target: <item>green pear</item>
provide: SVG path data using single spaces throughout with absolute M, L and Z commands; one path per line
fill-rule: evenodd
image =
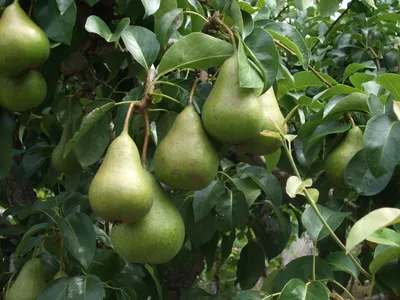
M 271 136 L 260 135 L 236 145 L 235 150 L 241 153 L 245 153 L 262 156 L 270 154 L 278 150 L 282 145 L 279 135 L 272 134 L 282 132 L 287 134 L 287 126 L 284 122 L 284 118 L 279 107 L 273 88 L 271 87 L 268 91 L 257 98 L 259 102 L 263 113 L 263 123 L 261 131 L 266 130 L 272 132 Z
M 219 158 L 204 129 L 200 118 L 192 105 L 189 105 L 177 116 L 173 125 L 167 135 L 156 148 L 153 160 L 155 173 L 160 181 L 175 189 L 194 190 L 201 190 L 208 186 L 217 174 L 219 163 Z
M 118 224 L 113 226 L 111 233 L 111 239 L 115 250 L 121 257 L 130 262 L 139 263 L 161 264 L 170 261 L 179 251 L 182 246 L 185 235 L 184 223 L 178 211 L 162 187 L 150 173 L 146 175 L 150 180 L 153 193 L 153 205 L 149 213 L 136 222 L 128 224 Z
M 44 271 L 41 262 L 39 258 L 32 258 L 24 264 L 19 274 L 11 288 L 7 291 L 6 296 L 6 300 L 36 300 L 46 283 L 45 278 Z
M 71 150 L 65 158 L 64 153 L 65 147 L 69 140 L 73 137 L 74 133 L 72 121 L 68 122 L 63 130 L 61 138 L 59 142 L 53 151 L 52 156 L 52 160 L 53 164 L 58 171 L 61 172 L 72 175 L 73 174 L 80 173 L 82 170 L 82 166 L 78 160 L 74 149 Z
M 0 105 L 9 110 L 15 112 L 21 112 L 29 110 L 38 106 L 45 98 L 47 91 L 47 87 L 46 82 L 41 73 L 36 70 L 30 70 L 15 76 L 7 76 L 3 74 L 0 75 Z
M 344 179 L 344 173 L 347 166 L 350 161 L 356 153 L 363 149 L 364 142 L 362 129 L 356 126 L 350 129 L 344 138 L 326 158 L 324 168 L 326 176 L 330 181 L 337 185 L 341 187 L 345 187 L 346 185 Z
M 110 145 L 103 162 L 92 181 L 89 188 L 89 200 L 95 214 L 105 220 L 112 221 L 118 221 L 124 223 L 129 223 L 138 220 L 148 213 L 152 205 L 153 198 L 152 193 L 152 188 L 141 163 L 137 147 L 132 139 L 127 132 L 123 131 Z
M 236 53 L 224 62 L 220 69 L 218 77 L 203 107 L 202 118 L 204 126 L 208 134 L 217 141 L 234 144 L 256 137 L 261 130 L 263 119 L 263 114 L 257 96 L 255 89 L 249 88 L 240 88 L 239 84 L 238 61 L 238 57 Z
M 0 21 L 0 72 L 10 75 L 14 75 L 18 74 L 24 70 L 36 68 L 40 66 L 48 57 L 50 53 L 50 45 L 49 40 L 45 34 L 28 16 L 20 6 L 17 0 L 15 0 L 14 3 L 7 7 L 2 14 Z

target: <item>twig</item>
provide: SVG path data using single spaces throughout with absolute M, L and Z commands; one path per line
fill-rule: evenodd
M 289 5 L 287 5 L 283 8 L 282 9 L 277 15 L 274 19 L 275 20 L 276 20 L 282 15 L 285 10 L 289 8 Z
M 203 16 L 200 14 L 199 13 L 188 10 L 184 10 L 184 12 L 188 14 L 192 14 L 197 16 L 199 17 L 206 22 L 208 22 L 208 19 L 207 19 Z
M 64 270 L 63 269 L 63 256 L 64 242 L 63 238 L 60 233 L 60 271 Z
M 188 106 L 192 106 L 193 104 L 193 99 L 196 88 L 197 85 L 200 80 L 200 78 L 196 78 L 192 86 L 188 102 Z
M 35 0 L 32 0 L 30 6 L 28 14 L 29 18 L 30 17 L 32 16 L 33 8 Z
M 376 66 L 379 71 L 381 68 L 381 67 L 378 55 L 376 53 L 371 46 L 370 48 L 369 46 L 369 51 L 372 53 L 374 60 Z
M 142 164 L 144 168 L 146 168 L 147 162 L 147 152 L 149 139 L 150 133 L 150 124 L 148 114 L 148 110 L 147 108 L 143 110 L 142 114 L 144 119 L 145 125 L 145 134 L 143 146 L 142 151 Z
M 230 27 L 223 22 L 220 17 L 220 14 L 216 12 L 211 19 L 210 22 L 221 26 L 225 28 L 225 29 L 228 33 L 230 37 L 235 50 L 236 52 L 237 50 L 237 44 L 233 33 Z
M 275 44 L 276 44 L 282 48 L 286 51 L 295 56 L 297 56 L 297 54 L 291 49 L 286 46 L 278 40 L 274 39 Z

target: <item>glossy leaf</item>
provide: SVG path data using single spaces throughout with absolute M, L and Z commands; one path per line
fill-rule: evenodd
M 338 11 L 340 3 L 343 1 L 341 0 L 332 0 L 328 1 L 322 1 L 318 4 L 321 16 L 325 17 L 329 17 Z
M 242 289 L 249 289 L 253 288 L 263 273 L 265 268 L 265 257 L 262 248 L 254 241 L 249 241 L 247 245 L 241 250 L 240 257 L 237 267 L 237 282 L 239 282 Z
M 157 11 L 160 7 L 160 4 L 161 0 L 141 0 L 142 3 L 145 9 L 145 16 L 143 17 L 148 17 L 148 16 L 152 15 L 157 12 Z
M 376 255 L 372 261 L 369 266 L 369 269 L 372 274 L 374 274 L 383 266 L 392 261 L 396 260 L 400 258 L 400 247 L 398 246 L 393 246 L 395 247 L 390 247 Z
M 202 190 L 194 192 L 193 206 L 193 210 L 195 219 L 195 222 L 197 222 L 209 213 L 209 211 L 218 203 L 216 202 L 222 201 L 222 196 L 225 190 L 225 187 L 223 182 L 219 180 L 214 180 L 208 187 Z
M 26 231 L 20 242 L 17 247 L 14 254 L 17 258 L 18 257 L 21 251 L 25 246 L 25 244 L 29 241 L 27 240 L 35 234 L 43 230 L 50 228 L 51 224 L 46 222 L 44 223 L 39 223 L 34 225 Z
M 278 298 L 278 300 L 317 300 L 315 299 L 322 300 L 330 300 L 327 289 L 323 283 L 319 282 L 312 282 L 304 283 L 302 280 L 294 278 L 296 279 L 292 279 L 286 284 Z
M 98 277 L 90 274 L 86 276 L 76 276 L 70 279 L 68 286 L 67 296 L 66 300 L 94 300 L 103 299 L 105 296 L 105 292 L 102 283 Z
M 387 228 L 383 228 L 377 231 L 376 231 L 365 239 L 369 240 L 368 241 L 378 244 L 388 245 L 391 246 L 400 247 L 400 234 L 395 231 L 395 230 Z
M 246 290 L 248 291 L 243 291 L 236 295 L 237 296 L 233 299 L 236 300 L 261 300 L 265 298 L 265 296 L 262 292 L 255 290 Z
M 68 286 L 70 279 L 71 278 L 61 278 L 59 279 L 50 281 L 50 282 L 46 284 L 37 300 L 51 300 L 58 299 L 62 300 L 67 299 L 67 294 Z
M 238 190 L 240 190 L 245 195 L 247 202 L 248 206 L 251 206 L 255 201 L 261 193 L 261 189 L 260 188 L 252 179 L 248 178 L 244 179 L 236 178 L 232 178 L 232 181 Z
M 182 24 L 183 20 L 182 11 L 182 9 L 174 9 L 163 15 L 157 22 L 157 24 L 155 28 L 155 33 L 159 42 L 160 42 L 161 46 L 161 47 L 165 47 L 168 43 L 169 39 L 173 33 L 173 31 L 178 29 Z
M 367 101 L 368 97 L 365 94 L 356 92 L 344 97 L 335 97 L 330 100 L 326 106 L 324 110 L 324 118 L 336 114 L 353 111 L 360 111 L 369 112 L 368 102 Z
M 365 63 L 362 64 L 358 63 L 353 63 L 347 66 L 344 72 L 343 77 L 342 83 L 344 83 L 347 78 L 352 74 L 360 70 L 366 69 L 369 68 L 374 68 L 376 67 L 371 61 L 371 64 Z
M 218 224 L 223 224 L 223 228 L 224 228 L 226 232 L 230 231 L 236 228 L 244 229 L 247 222 L 249 213 L 246 198 L 242 192 L 238 190 L 232 190 L 234 191 L 229 191 L 224 194 L 221 199 L 217 202 L 216 207 L 216 212 L 218 213 L 217 220 Z
M 379 76 L 376 78 L 376 82 L 390 91 L 393 95 L 397 101 L 400 101 L 400 75 L 387 73 L 388 74 L 383 74 Z
M 61 15 L 63 15 L 74 1 L 72 0 L 56 0 L 59 10 Z
M 120 258 L 118 254 L 112 250 L 102 249 L 97 248 L 92 261 L 88 268 L 88 273 L 98 276 L 102 281 L 108 281 L 112 279 L 125 265 L 124 261 Z
M 334 252 L 325 257 L 324 259 L 328 264 L 330 267 L 332 271 L 342 271 L 347 273 L 356 278 L 358 278 L 360 271 L 346 254 L 346 253 L 342 251 L 337 251 L 339 252 Z M 355 259 L 359 260 L 358 259 L 357 256 Z
M 242 41 L 239 41 L 238 52 L 239 75 L 240 87 L 245 88 L 262 88 L 264 87 L 264 83 L 260 75 L 254 67 L 250 63 L 247 58 L 244 47 Z

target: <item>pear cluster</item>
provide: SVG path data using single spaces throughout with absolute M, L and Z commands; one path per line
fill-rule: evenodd
M 50 54 L 50 44 L 48 39 L 44 32 L 32 21 L 20 6 L 17 0 L 5 9 L 0 19 L 0 105 L 9 110 L 15 112 L 22 112 L 37 107 L 45 98 L 47 91 L 47 86 L 45 80 L 40 72 L 36 68 L 43 64 Z

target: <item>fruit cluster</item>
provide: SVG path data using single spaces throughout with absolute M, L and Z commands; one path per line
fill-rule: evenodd
M 50 54 L 50 44 L 48 39 L 44 32 L 32 21 L 20 6 L 17 0 L 5 9 L 0 19 L 0 105 L 9 110 L 15 112 L 22 112 L 37 107 L 45 98 L 47 92 L 47 88 L 45 80 L 40 72 L 34 69 L 43 64 Z

